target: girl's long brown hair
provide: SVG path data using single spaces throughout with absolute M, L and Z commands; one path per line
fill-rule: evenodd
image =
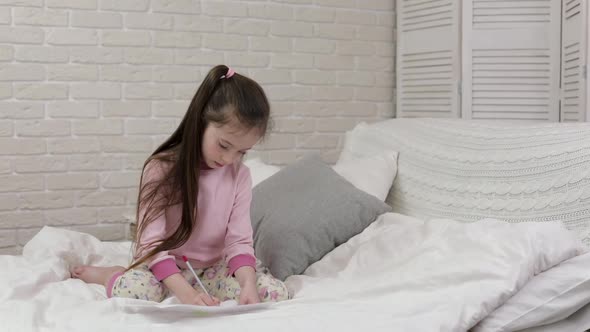
M 200 169 L 202 160 L 202 145 L 203 133 L 209 123 L 225 124 L 234 119 L 244 129 L 258 129 L 262 138 L 267 133 L 270 114 L 270 107 L 263 89 L 254 81 L 237 73 L 229 78 L 221 77 L 227 74 L 228 66 L 219 65 L 211 69 L 201 84 L 192 100 L 184 117 L 178 127 L 168 139 L 157 148 L 145 162 L 139 188 L 136 216 L 138 225 L 135 240 L 135 261 L 127 270 L 135 268 L 160 252 L 181 247 L 189 238 L 197 222 L 196 218 L 198 209 L 197 202 Z M 166 220 L 167 225 L 178 225 L 166 234 L 162 240 L 148 243 L 142 243 L 142 237 L 149 224 L 165 213 L 166 209 L 181 202 L 182 208 L 181 222 Z M 155 167 L 165 163 L 164 174 L 161 178 L 144 182 L 147 167 Z

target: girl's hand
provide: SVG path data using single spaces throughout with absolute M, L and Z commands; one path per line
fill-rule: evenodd
M 195 290 L 195 291 L 180 297 L 179 298 L 180 302 L 184 304 L 196 305 L 205 306 L 218 306 L 221 302 L 215 297 L 211 296 L 211 298 L 206 294 L 204 292 L 200 292 Z
M 239 305 L 246 304 L 255 304 L 261 302 L 257 290 L 257 279 L 255 271 L 253 267 L 249 266 L 242 266 L 236 270 L 234 274 L 239 283 L 241 289 L 238 303 Z
M 256 283 L 248 283 L 241 287 L 241 288 L 239 300 L 238 304 L 240 305 L 247 304 L 255 304 L 260 302 L 260 299 L 257 290 Z
M 191 286 L 183 276 L 179 273 L 175 273 L 162 280 L 166 287 L 173 292 L 181 303 L 186 304 L 208 306 L 215 306 L 219 305 L 220 301 L 213 296 L 211 300 L 204 291 L 197 290 Z

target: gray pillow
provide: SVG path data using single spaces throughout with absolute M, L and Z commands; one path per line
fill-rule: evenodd
M 254 234 L 254 246 L 256 255 L 275 277 L 284 280 L 290 275 L 301 274 L 307 267 L 320 259 L 326 254 L 355 235 L 361 232 L 380 215 L 392 209 L 375 197 L 359 190 L 322 161 L 318 155 L 309 155 L 284 168 L 259 184 L 254 188 L 251 210 L 251 217 Z

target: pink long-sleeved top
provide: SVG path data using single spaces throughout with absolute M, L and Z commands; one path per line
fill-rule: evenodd
M 232 275 L 239 268 L 243 266 L 251 266 L 255 268 L 255 260 L 252 237 L 253 233 L 250 218 L 250 206 L 252 197 L 251 188 L 251 178 L 249 169 L 239 161 L 221 168 L 200 170 L 197 217 L 197 222 L 188 241 L 180 247 L 169 251 L 160 252 L 149 261 L 148 266 L 156 278 L 160 281 L 175 273 L 180 273 L 179 266 L 185 269 L 186 265 L 182 259 L 183 255 L 187 257 L 194 268 L 203 268 L 211 266 L 223 258 L 229 267 L 228 275 Z M 182 211 L 182 203 L 167 208 L 158 218 L 148 225 L 141 239 L 141 245 L 163 239 L 165 234 L 170 234 L 179 224 Z M 152 161 L 145 167 L 143 179 L 144 184 L 152 180 L 161 178 L 164 172 L 164 163 L 156 161 Z M 148 251 L 144 249 L 135 256 L 140 257 Z M 140 223 L 145 211 L 140 211 L 139 216 Z

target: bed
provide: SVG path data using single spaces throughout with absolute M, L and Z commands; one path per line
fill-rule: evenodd
M 590 256 L 588 252 L 588 207 L 590 188 L 586 170 L 590 161 L 590 127 L 584 124 L 512 124 L 428 119 L 396 119 L 373 124 L 362 124 L 347 133 L 341 158 L 333 168 L 346 181 L 392 207 L 391 211 L 381 213 L 346 236 L 327 239 L 333 242 L 318 258 L 308 260 L 302 273 L 285 273 L 285 282 L 294 297 L 290 301 L 248 308 L 229 307 L 216 309 L 180 305 L 173 296 L 160 303 L 129 299 L 107 299 L 104 287 L 69 278 L 69 268 L 75 264 L 128 265 L 131 249 L 131 242 L 102 242 L 90 235 L 59 228 L 45 227 L 24 247 L 22 256 L 0 256 L 0 317 L 3 331 L 93 331 L 165 328 L 178 331 L 205 329 L 255 331 L 359 331 L 584 331 L 590 328 Z M 258 162 L 250 164 L 255 186 L 255 195 L 288 171 Z M 273 265 L 272 254 L 285 248 L 270 242 L 256 231 L 257 255 L 266 259 L 265 265 Z M 396 154 L 392 175 L 391 159 L 375 158 L 392 152 Z M 316 237 L 302 237 L 296 241 L 326 241 Z M 297 229 L 291 229 L 290 237 L 297 238 Z

